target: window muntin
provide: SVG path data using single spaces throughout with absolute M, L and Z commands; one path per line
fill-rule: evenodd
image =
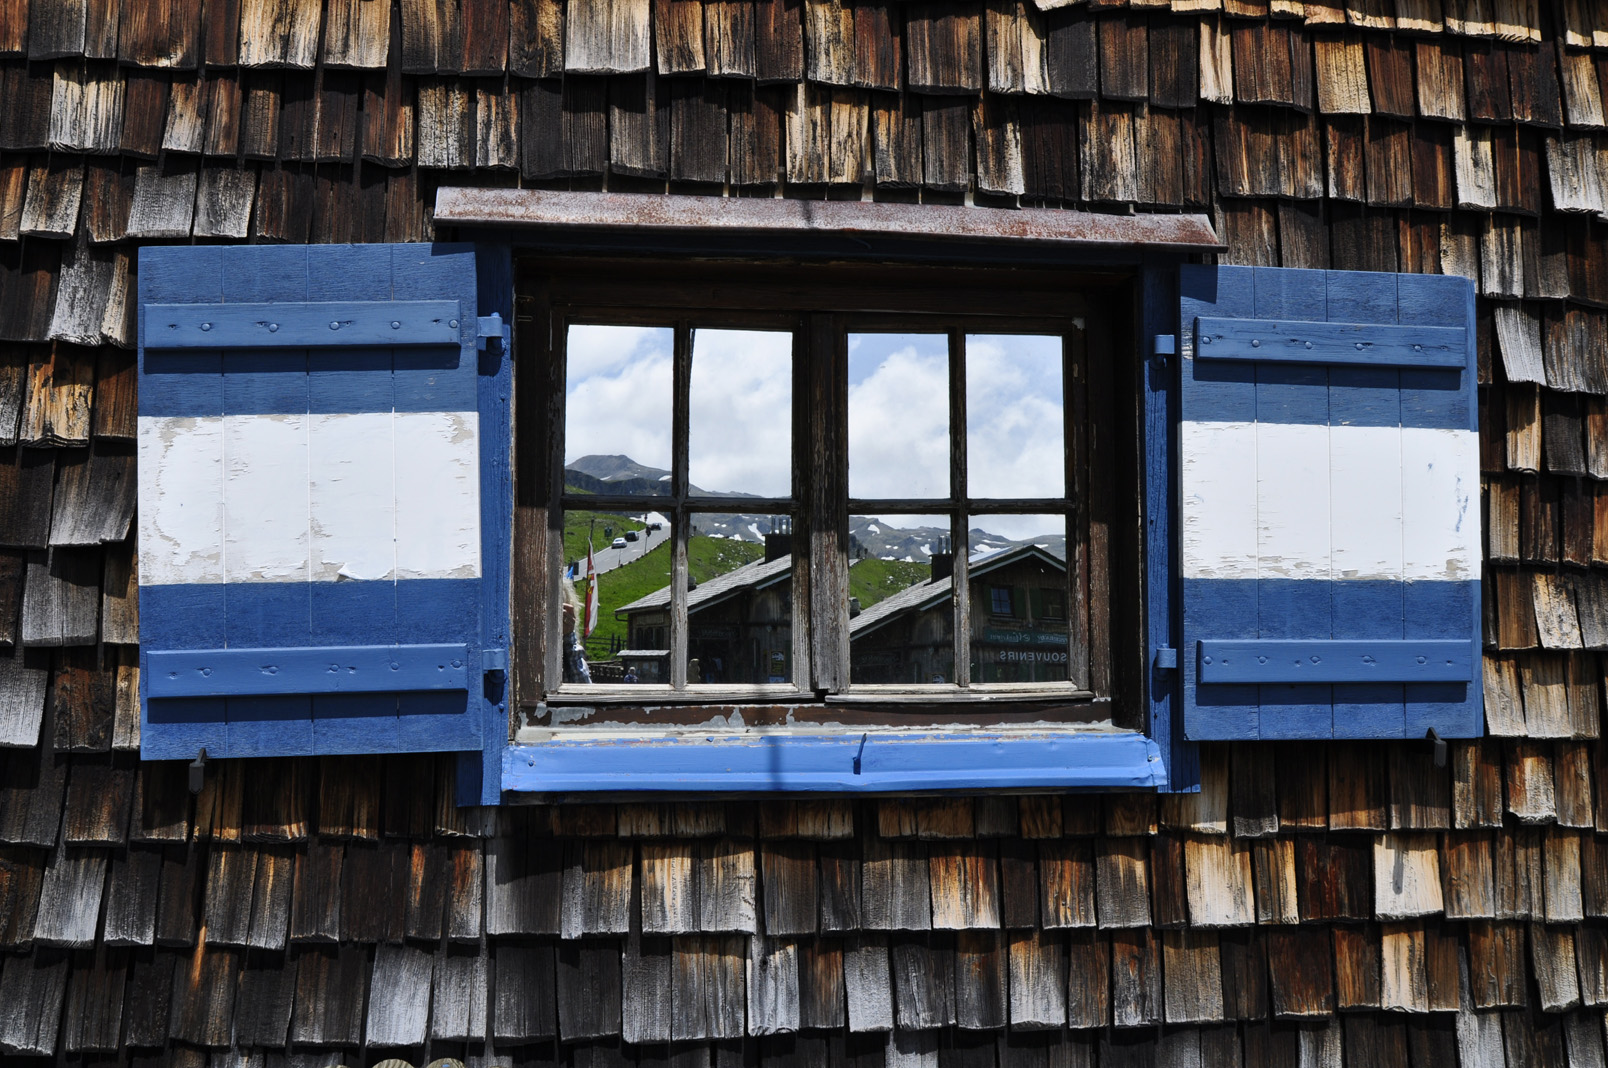
M 730 685 L 791 688 L 795 663 L 788 533 L 791 528 L 793 351 L 798 333 L 783 320 L 767 330 L 693 316 L 645 326 L 579 316 L 562 324 L 566 400 L 561 501 L 566 555 L 561 571 L 581 605 L 575 634 L 561 633 L 562 646 L 578 640 L 591 663 L 589 686 L 665 686 L 677 691 Z M 582 521 L 595 528 L 598 515 L 617 518 L 624 533 L 588 562 L 573 554 Z M 642 464 L 614 443 L 640 443 L 666 466 Z M 626 514 L 594 510 L 621 497 L 650 497 Z M 650 366 L 651 376 L 630 367 L 632 355 Z M 584 423 L 589 417 L 605 424 L 611 437 Z M 583 682 L 573 670 L 564 672 L 567 685 Z
M 874 318 L 854 319 L 848 333 L 850 511 L 885 521 L 906 512 L 939 508 L 946 514 L 951 544 L 967 547 L 944 561 L 944 575 L 934 572 L 927 595 L 912 592 L 901 608 L 923 619 L 893 622 L 886 607 L 850 628 L 851 683 L 927 684 L 961 688 L 996 683 L 1089 686 L 1086 672 L 1088 631 L 1062 625 L 1033 639 L 1056 644 L 1027 655 L 990 641 L 985 618 L 1009 622 L 1025 616 L 1026 591 L 1001 586 L 997 603 L 993 587 L 969 580 L 970 568 L 1016 567 L 1016 559 L 1030 552 L 1045 555 L 1055 576 L 1036 579 L 1035 584 L 1059 583 L 1064 595 L 1071 592 L 1075 569 L 1068 566 L 1068 522 L 1081 532 L 1079 500 L 1068 493 L 1070 469 L 1085 462 L 1066 447 L 1086 428 L 1068 428 L 1068 412 L 1087 412 L 1083 366 L 1087 348 L 1082 317 L 1040 324 L 1023 321 L 983 332 L 964 329 L 966 319 L 955 316 L 944 333 L 873 332 Z M 880 428 L 891 421 L 855 411 L 855 382 L 867 382 L 895 367 L 913 382 L 907 392 L 917 446 L 906 447 L 898 467 L 876 462 L 899 454 L 863 429 L 857 441 L 856 421 Z M 923 478 L 936 464 L 919 465 L 914 458 L 938 453 L 947 461 L 947 478 Z M 953 645 L 941 671 L 931 647 L 947 640 Z M 880 500 L 854 492 L 868 482 L 886 488 Z M 881 363 L 867 373 L 868 359 L 856 365 L 856 352 L 868 352 Z M 875 466 L 875 475 L 856 479 L 855 470 Z M 954 617 L 941 626 L 936 617 L 947 610 Z
M 792 329 L 796 346 L 793 425 L 795 463 L 809 469 L 789 501 L 764 501 L 791 522 L 801 551 L 791 579 L 804 582 L 797 607 L 806 621 L 794 629 L 795 681 L 787 688 L 758 684 L 759 695 L 793 693 L 791 700 L 884 702 L 915 683 L 930 697 L 992 692 L 992 682 L 971 678 L 972 660 L 965 627 L 952 626 L 956 611 L 976 623 L 969 606 L 969 583 L 958 583 L 949 601 L 944 670 L 915 672 L 907 662 L 898 673 L 876 677 L 851 665 L 849 571 L 864 558 L 854 545 L 854 531 L 862 521 L 927 524 L 976 552 L 970 533 L 981 530 L 987 543 L 998 544 L 1002 530 L 1028 516 L 1054 514 L 1065 535 L 1056 540 L 1071 547 L 1061 601 L 1069 606 L 1067 673 L 1077 680 L 1003 684 L 1022 699 L 1070 699 L 1111 692 L 1109 663 L 1090 672 L 1091 655 L 1104 658 L 1109 642 L 1106 591 L 1114 555 L 1108 537 L 1092 538 L 1090 520 L 1093 483 L 1106 481 L 1120 450 L 1106 452 L 1100 477 L 1090 479 L 1089 428 L 1075 425 L 1090 412 L 1081 376 L 1065 366 L 1072 350 L 1088 347 L 1083 332 L 1088 298 L 1075 285 L 1051 289 L 967 287 L 948 293 L 853 283 L 759 289 L 745 284 L 707 287 L 695 281 L 683 286 L 625 288 L 599 282 L 557 287 L 582 300 L 554 300 L 551 323 L 686 323 L 689 349 L 698 332 L 719 328 Z M 1057 499 L 965 496 L 964 444 L 951 451 L 948 494 L 915 498 L 853 498 L 847 493 L 852 465 L 848 429 L 848 338 L 852 334 L 939 336 L 947 352 L 951 427 L 966 426 L 966 345 L 1024 338 L 1063 348 L 1061 448 L 1066 454 L 1060 469 L 1071 492 Z M 621 693 L 544 686 L 542 691 L 558 703 L 693 700 L 705 689 L 696 681 L 672 680 L 676 689 Z M 842 570 L 836 578 L 824 570 L 818 540 L 810 554 L 812 529 L 844 524 Z M 880 305 L 911 304 L 917 311 L 814 312 L 814 301 L 827 306 L 834 297 L 850 307 L 868 294 Z M 706 510 L 730 516 L 732 505 L 704 498 L 687 502 L 689 529 Z M 842 434 L 833 464 L 817 463 L 817 457 L 831 455 L 833 433 Z M 833 579 L 833 600 L 822 600 L 822 577 Z M 1109 391 L 1099 416 L 1123 418 L 1111 407 Z M 750 723 L 765 718 L 761 710 L 749 708 Z M 1041 540 L 1042 527 L 1017 540 Z M 776 307 L 776 312 L 752 313 L 751 307 Z M 824 483 L 835 480 L 835 489 L 823 494 Z M 668 611 L 662 625 L 674 632 Z M 651 718 L 673 715 L 668 707 Z M 736 688 L 728 699 L 743 699 Z

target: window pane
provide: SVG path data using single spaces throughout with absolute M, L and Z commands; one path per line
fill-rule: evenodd
M 791 517 L 784 516 L 703 513 L 692 516 L 693 535 L 688 544 L 689 573 L 694 584 L 688 599 L 688 684 L 752 684 L 790 682 L 793 672 Z
M 566 369 L 565 478 L 567 492 L 666 495 L 670 490 L 673 332 L 670 328 L 576 325 L 568 328 Z
M 793 336 L 789 332 L 699 329 L 693 333 L 690 395 L 689 476 L 693 493 L 736 493 L 785 498 L 791 493 L 791 367 Z
M 1019 335 L 966 335 L 968 495 L 973 498 L 1059 498 L 1065 496 L 1064 399 L 1062 371 L 1063 342 L 1059 336 Z
M 949 551 L 949 519 L 942 515 L 851 516 L 849 585 L 850 597 L 851 682 L 857 684 L 925 684 L 953 682 L 953 611 L 951 581 L 953 556 Z
M 947 498 L 950 481 L 948 342 L 945 334 L 892 334 L 850 333 L 847 338 L 848 367 L 849 495 L 861 498 Z
M 687 544 L 690 585 L 688 600 L 688 683 L 693 684 L 754 684 L 790 681 L 792 674 L 790 516 L 698 514 L 693 517 L 691 536 Z M 671 640 L 670 595 L 671 552 L 668 544 L 657 544 L 641 559 L 602 579 L 605 598 L 611 581 L 615 590 L 613 611 L 624 641 L 617 681 L 668 684 Z
M 1068 631 L 1065 517 L 1060 515 L 993 515 L 974 518 L 969 539 L 973 548 L 969 557 L 971 675 L 973 683 L 1031 682 L 1065 682 L 1068 678 Z
M 620 653 L 635 640 L 626 619 L 615 614 L 646 576 L 661 570 L 668 575 L 670 525 L 659 512 L 630 514 L 571 509 L 564 514 L 565 599 L 577 606 L 572 620 L 575 637 L 584 650 L 593 683 L 623 682 L 626 665 Z M 565 682 L 580 682 L 570 665 L 566 663 Z

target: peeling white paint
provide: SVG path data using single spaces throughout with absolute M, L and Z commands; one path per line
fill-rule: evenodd
M 1257 423 L 1255 436 L 1257 485 L 1256 504 L 1258 576 L 1264 578 L 1325 579 L 1331 578 L 1332 546 L 1331 506 L 1346 507 L 1346 502 L 1332 502 L 1329 473 L 1330 429 L 1327 425 Z
M 309 417 L 310 465 L 309 501 L 312 537 L 312 576 L 314 581 L 371 580 L 393 578 L 395 567 L 397 469 L 394 460 L 394 412 L 342 414 L 315 414 Z
M 230 583 L 308 581 L 310 524 L 307 487 L 309 482 L 308 416 L 281 414 L 225 417 L 223 423 L 226 479 L 224 484 L 225 578 Z
M 478 413 L 411 412 L 397 413 L 395 422 L 397 483 L 396 508 L 397 535 L 395 565 L 397 578 L 473 578 L 481 575 Z
M 139 420 L 141 584 L 218 583 L 473 578 L 481 575 L 478 414 L 473 412 L 381 412 L 377 413 L 245 415 L 222 417 L 144 417 Z
M 1403 433 L 1402 498 L 1408 560 L 1423 569 L 1412 577 L 1446 580 L 1471 580 L 1481 575 L 1480 514 L 1477 505 L 1479 489 L 1479 445 L 1475 432 L 1407 428 Z
M 138 490 L 140 581 L 144 584 L 191 583 L 216 583 L 224 581 L 224 444 L 222 420 L 190 417 L 148 418 L 138 419 L 138 460 L 140 476 Z
M 1204 579 L 1289 578 L 1323 580 L 1464 581 L 1480 575 L 1478 440 L 1472 431 L 1451 429 L 1223 422 L 1185 422 L 1181 427 L 1184 577 Z

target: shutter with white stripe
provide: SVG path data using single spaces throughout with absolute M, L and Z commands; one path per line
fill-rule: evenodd
M 1473 286 L 1465 279 L 1441 276 L 1188 265 L 1181 270 L 1180 503 L 1185 734 L 1192 739 L 1327 738 L 1469 737 L 1481 731 L 1479 478 Z
M 471 246 L 411 245 L 146 248 L 141 252 L 139 303 L 139 520 L 142 753 L 149 758 L 298 754 L 481 749 L 484 590 L 482 468 L 496 447 L 483 439 L 479 407 L 475 253 Z

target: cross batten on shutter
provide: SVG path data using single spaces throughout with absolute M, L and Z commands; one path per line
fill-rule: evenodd
M 1415 326 L 1396 327 L 1359 323 L 1331 323 L 1306 321 L 1244 320 L 1202 317 L 1196 321 L 1196 360 L 1239 360 L 1370 367 L 1463 368 L 1467 357 L 1467 331 L 1461 328 Z
M 1480 734 L 1479 617 L 1480 549 L 1472 287 L 1464 278 L 1189 265 L 1181 270 L 1180 504 L 1185 731 L 1191 739 L 1361 737 L 1465 737 Z
M 147 305 L 140 337 L 146 350 L 159 349 L 216 350 L 231 347 L 246 349 L 351 346 L 405 347 L 458 344 L 464 313 L 457 301 L 379 301 L 371 302 L 294 302 L 223 304 L 175 304 Z
M 142 752 L 148 758 L 273 755 L 473 750 L 482 748 L 482 616 L 489 594 L 483 581 L 481 424 L 475 255 L 472 246 L 410 245 L 149 248 L 141 250 L 139 469 Z
M 468 655 L 466 645 L 453 645 L 409 645 L 332 648 L 242 649 L 154 652 L 148 655 L 148 698 L 255 696 L 323 693 L 369 693 L 468 689 Z
M 1198 644 L 1199 680 L 1203 683 L 1432 682 L 1467 682 L 1473 678 L 1474 658 L 1469 643 L 1454 641 L 1291 641 L 1269 640 L 1247 641 L 1216 641 L 1201 639 Z

